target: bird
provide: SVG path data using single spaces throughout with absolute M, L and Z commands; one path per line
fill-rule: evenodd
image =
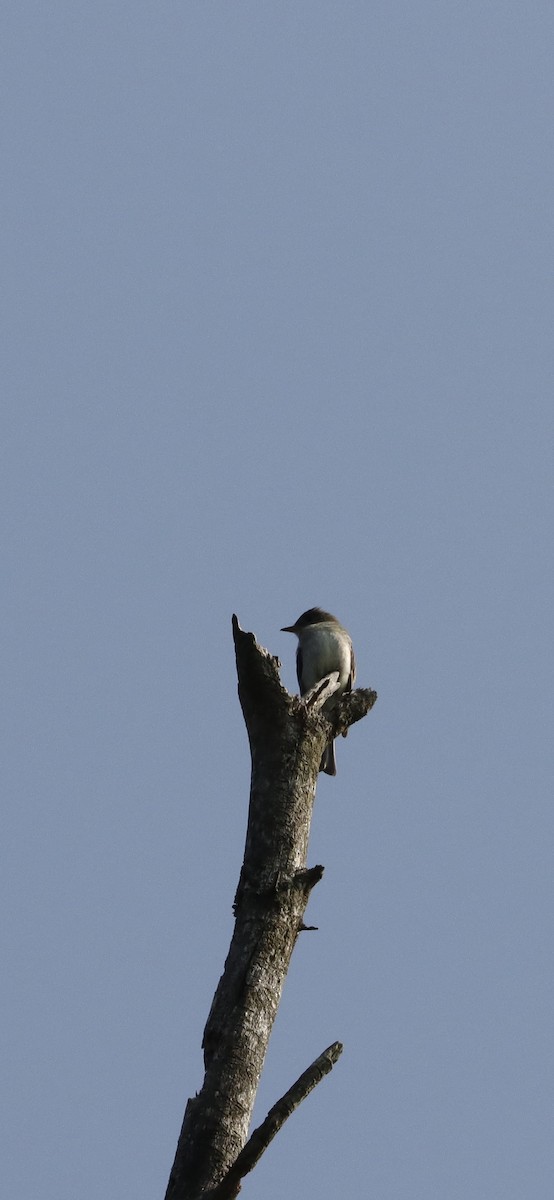
M 281 631 L 295 634 L 298 639 L 296 659 L 298 683 L 302 697 L 331 672 L 339 671 L 339 685 L 337 690 L 323 705 L 323 712 L 329 712 L 334 706 L 338 697 L 343 693 L 351 691 L 356 672 L 354 652 L 350 635 L 335 616 L 316 606 L 305 611 L 292 626 L 282 627 Z M 319 770 L 330 775 L 336 775 L 336 763 L 333 738 L 325 747 Z

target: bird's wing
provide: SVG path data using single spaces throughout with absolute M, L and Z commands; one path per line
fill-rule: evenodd
M 301 695 L 302 693 L 302 665 L 303 661 L 301 648 L 299 643 L 297 650 L 296 657 L 297 678 Z
M 345 691 L 351 691 L 354 682 L 356 677 L 356 666 L 354 652 L 351 645 L 351 668 Z

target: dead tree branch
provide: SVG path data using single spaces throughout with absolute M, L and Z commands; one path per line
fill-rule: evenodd
M 258 645 L 253 634 L 241 631 L 237 618 L 232 617 L 240 699 L 249 739 L 252 761 L 250 803 L 244 860 L 235 899 L 235 926 L 225 966 L 214 997 L 203 1038 L 205 1077 L 201 1092 L 188 1101 L 165 1200 L 198 1200 L 220 1185 L 245 1147 L 258 1083 L 289 963 L 312 887 L 322 877 L 323 867 L 305 867 L 310 825 L 319 765 L 331 729 L 335 737 L 368 712 L 376 700 L 375 692 L 360 689 L 340 699 L 330 719 L 283 689 L 278 673 L 279 661 Z
M 293 1112 L 333 1067 L 342 1053 L 343 1047 L 340 1042 L 335 1042 L 324 1051 L 302 1074 L 286 1093 L 273 1106 L 260 1126 L 254 1130 L 245 1146 L 223 1180 L 209 1195 L 205 1200 L 233 1200 L 239 1193 L 242 1179 L 253 1169 L 270 1143 Z

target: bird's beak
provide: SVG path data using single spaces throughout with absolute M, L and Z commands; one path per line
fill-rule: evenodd
M 296 629 L 294 625 L 289 627 L 282 627 L 281 632 L 287 632 L 296 633 Z

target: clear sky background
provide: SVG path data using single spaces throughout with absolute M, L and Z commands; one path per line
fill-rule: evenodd
M 152 1200 L 163 1197 L 186 1101 L 202 1084 L 201 1035 L 229 942 L 247 815 L 250 755 L 236 693 L 230 614 L 282 660 L 284 684 L 295 689 L 294 640 L 278 631 L 314 603 L 336 612 L 354 636 L 360 685 L 377 688 L 379 704 L 338 748 L 338 777 L 319 782 L 309 860 L 327 868 L 307 911 L 320 932 L 304 935 L 295 950 L 260 1089 L 257 1122 L 315 1056 L 336 1038 L 346 1046 L 339 1064 L 287 1124 L 243 1189 L 244 1198 L 368 1196 L 386 1200 L 518 1200 L 552 1195 L 553 810 L 552 805 L 552 524 L 554 257 L 554 10 L 549 2 L 402 0 L 40 3 L 18 0 L 2 14 L 2 271 L 3 349 L 1 421 L 3 787 L 0 879 L 2 916 L 2 1194 L 13 1200 Z

